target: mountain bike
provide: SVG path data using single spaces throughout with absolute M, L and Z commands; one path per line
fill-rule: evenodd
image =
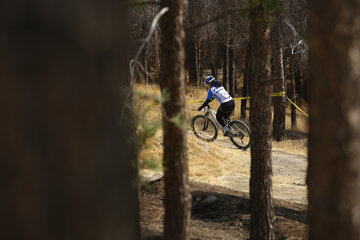
M 226 129 L 219 123 L 216 118 L 216 112 L 211 109 L 209 105 L 204 108 L 205 114 L 196 116 L 192 118 L 191 123 L 192 130 L 196 137 L 206 141 L 211 142 L 215 140 L 218 134 L 220 128 L 224 134 Z M 236 120 L 230 121 L 230 119 L 224 119 L 227 127 L 230 131 L 227 137 L 229 137 L 233 144 L 240 149 L 245 150 L 250 147 L 250 129 L 247 124 L 240 120 Z

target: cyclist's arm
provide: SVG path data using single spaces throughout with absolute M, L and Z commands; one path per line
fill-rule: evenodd
M 206 99 L 204 103 L 198 108 L 199 111 L 209 104 L 212 100 L 210 100 Z
M 211 90 L 211 88 L 208 93 L 207 98 L 203 104 L 198 108 L 199 111 L 209 104 L 214 98 L 213 99 L 213 94 Z

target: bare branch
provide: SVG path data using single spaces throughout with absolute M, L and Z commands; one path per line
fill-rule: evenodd
M 301 41 L 291 43 L 290 46 L 292 50 L 292 54 L 295 55 L 299 53 L 301 53 L 301 54 L 305 55 L 306 51 L 308 50 L 308 46 L 307 42 L 303 39 L 299 40 Z
M 285 20 L 285 22 L 290 29 L 291 29 L 294 36 L 294 42 L 297 38 L 298 40 L 299 35 L 295 28 L 291 23 L 287 17 Z
M 136 55 L 135 56 L 129 63 L 130 73 L 130 83 L 128 93 L 125 100 L 124 107 L 122 110 L 120 119 L 122 119 L 125 107 L 128 100 L 131 94 L 132 90 L 133 82 L 135 67 L 138 61 L 138 57 L 139 57 L 146 44 L 150 41 L 154 31 L 157 23 L 161 17 L 161 16 L 165 14 L 169 9 L 170 8 L 166 7 L 162 9 L 161 10 L 155 17 L 152 22 L 150 30 L 147 36 L 142 44 L 139 48 Z

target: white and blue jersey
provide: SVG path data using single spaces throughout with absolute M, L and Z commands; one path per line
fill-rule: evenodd
M 226 102 L 231 101 L 233 99 L 225 89 L 223 86 L 217 88 L 214 86 L 212 87 L 211 87 L 208 93 L 207 100 L 211 101 L 214 98 L 220 102 L 220 104 L 222 104 Z

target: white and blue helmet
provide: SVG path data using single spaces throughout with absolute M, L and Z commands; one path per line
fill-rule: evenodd
M 215 80 L 215 79 L 216 78 L 211 75 L 210 75 L 205 79 L 205 83 L 208 84 L 212 83 L 211 82 Z

